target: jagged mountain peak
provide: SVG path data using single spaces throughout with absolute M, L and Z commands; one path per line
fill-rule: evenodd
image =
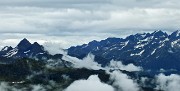
M 94 44 L 98 42 L 99 41 L 94 40 L 88 43 L 89 44 Z
M 7 51 L 13 49 L 11 46 L 5 46 L 4 49 L 3 47 L 1 51 Z
M 152 33 L 152 35 L 156 37 L 160 37 L 165 36 L 163 37 L 168 37 L 168 34 L 167 33 L 162 31 L 163 30 L 158 30 Z
M 37 42 L 32 43 L 35 45 L 39 45 L 39 43 Z
M 31 44 L 27 38 L 25 38 L 21 40 L 20 43 L 22 42 L 23 43 L 27 43 Z
M 173 33 L 180 34 L 180 30 L 177 30 Z
M 41 47 L 41 46 L 38 42 L 34 42 L 32 45 L 36 47 Z
M 136 41 L 145 37 L 143 35 L 138 33 L 139 34 L 131 35 L 125 38 L 125 40 L 127 40 L 128 42 L 128 40 L 132 41 Z
M 20 41 L 18 45 L 14 48 L 10 47 L 5 47 L 1 50 L 3 51 L 0 51 L 0 55 L 1 57 L 5 57 L 10 58 L 10 57 L 15 58 L 21 58 L 25 57 L 30 58 L 38 56 L 40 54 L 48 55 L 47 51 L 44 50 L 44 47 L 36 42 L 35 41 L 32 45 L 25 37 L 24 39 Z
M 161 30 L 157 30 L 155 31 L 153 32 L 155 33 L 165 33 Z
M 24 50 L 32 45 L 31 44 L 25 37 L 23 40 L 21 40 L 17 46 L 17 48 Z
M 132 39 L 134 37 L 136 39 L 142 39 L 146 37 L 147 35 L 147 33 L 138 33 L 134 35 L 130 35 Z
M 35 42 L 30 46 L 31 47 L 27 49 L 30 50 L 36 53 L 43 53 L 45 51 L 43 46 L 36 42 Z
M 177 30 L 170 35 L 170 36 L 175 37 L 176 37 L 180 36 L 180 30 Z

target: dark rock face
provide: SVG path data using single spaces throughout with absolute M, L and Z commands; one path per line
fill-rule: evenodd
M 87 44 L 81 45 L 82 46 L 71 47 L 68 49 L 68 55 L 73 56 L 78 58 L 82 58 L 86 56 L 89 52 L 97 56 L 96 61 L 104 65 L 106 65 L 109 61 L 113 59 L 115 60 L 119 60 L 126 64 L 131 63 L 141 66 L 145 69 L 157 70 L 162 69 L 167 69 L 180 70 L 180 43 L 180 31 L 176 31 L 169 35 L 167 33 L 160 31 L 156 31 L 152 33 L 148 33 L 131 35 L 123 39 L 119 38 L 108 38 L 104 40 L 97 42 L 99 41 L 93 41 Z M 100 59 L 102 60 L 97 60 Z
M 17 46 L 18 49 L 24 51 L 31 46 L 31 44 L 25 37 L 24 39 L 20 41 L 20 42 Z

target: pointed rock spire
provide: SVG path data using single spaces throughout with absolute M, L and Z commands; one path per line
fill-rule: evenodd
M 38 43 L 36 42 L 35 41 L 32 45 L 33 48 L 41 49 L 42 46 Z
M 154 36 L 155 37 L 160 37 L 165 36 L 163 37 L 168 37 L 168 34 L 167 33 L 162 31 L 163 30 L 158 30 L 152 33 Z
M 20 42 L 17 46 L 18 49 L 23 50 L 24 50 L 31 46 L 31 44 L 25 37 L 24 39 L 20 41 Z
M 171 40 L 175 40 L 180 38 L 180 30 L 178 30 L 174 32 L 170 35 L 169 36 L 169 37 Z
M 178 31 L 173 32 L 171 35 L 176 37 L 179 36 L 180 36 L 180 30 L 176 30 Z

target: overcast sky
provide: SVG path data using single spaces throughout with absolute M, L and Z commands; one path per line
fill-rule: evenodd
M 11 1 L 7 0 L 0 0 L 0 42 L 1 46 L 8 45 L 15 45 L 20 40 L 25 37 L 29 39 L 31 42 L 36 41 L 40 42 L 42 45 L 45 41 L 58 43 L 61 47 L 66 48 L 70 46 L 89 42 L 90 41 L 95 39 L 98 40 L 104 39 L 108 37 L 123 37 L 127 35 L 136 33 L 141 32 L 151 32 L 157 30 L 163 30 L 169 32 L 175 31 L 180 29 L 180 0 L 15 0 Z

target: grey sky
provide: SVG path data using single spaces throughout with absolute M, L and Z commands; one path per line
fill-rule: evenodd
M 103 39 L 109 37 L 123 37 L 127 35 L 132 34 L 139 32 L 149 32 L 161 29 L 166 31 L 171 32 L 179 29 L 180 25 L 180 0 L 15 0 L 11 1 L 7 0 L 0 0 L 0 34 L 1 46 L 8 45 L 13 45 L 17 43 L 22 38 L 26 37 L 32 41 L 38 41 L 42 43 L 49 41 L 59 43 L 63 48 L 67 48 L 71 45 L 86 43 L 91 40 L 97 39 L 98 40 Z

